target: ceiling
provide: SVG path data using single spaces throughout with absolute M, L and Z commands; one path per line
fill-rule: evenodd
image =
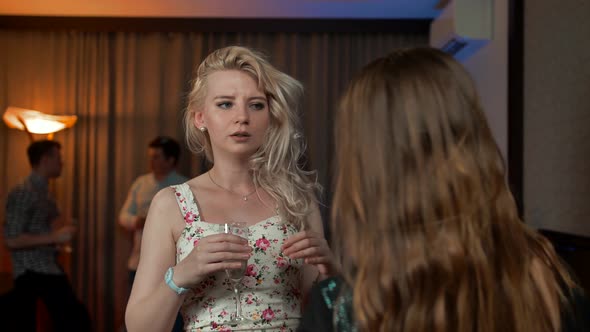
M 337 18 L 360 19 L 426 19 L 436 17 L 439 12 L 434 8 L 441 0 L 88 0 L 84 1 L 74 0 L 0 0 L 0 15 L 51 16 L 87 16 L 110 17 L 212 17 L 235 18 Z

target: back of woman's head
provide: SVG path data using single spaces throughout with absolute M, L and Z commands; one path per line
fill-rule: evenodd
M 337 248 L 345 248 L 344 274 L 353 292 L 355 317 L 360 328 L 369 331 L 550 331 L 555 323 L 548 317 L 546 301 L 541 300 L 538 283 L 533 280 L 530 271 L 534 260 L 542 261 L 549 291 L 560 295 L 557 281 L 567 277 L 549 244 L 522 224 L 506 182 L 503 161 L 487 123 L 470 76 L 453 58 L 437 50 L 426 48 L 415 48 L 395 52 L 366 66 L 350 85 L 342 100 L 336 128 L 336 149 L 338 169 L 332 219 Z

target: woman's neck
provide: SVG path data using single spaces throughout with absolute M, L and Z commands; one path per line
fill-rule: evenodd
M 238 164 L 236 163 L 224 163 L 217 160 L 213 166 L 209 171 L 209 175 L 214 185 L 216 185 L 220 187 L 240 194 L 249 193 L 254 189 L 254 185 L 251 172 L 247 163 Z

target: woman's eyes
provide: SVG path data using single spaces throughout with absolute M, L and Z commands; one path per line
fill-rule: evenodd
M 222 103 L 218 103 L 217 106 L 222 109 L 230 109 L 233 105 L 233 103 L 229 102 L 220 102 Z
M 252 110 L 263 110 L 266 106 L 266 104 L 261 102 L 257 102 L 249 105 L 249 108 Z M 222 109 L 227 110 L 231 109 L 234 105 L 233 103 L 228 101 L 229 102 L 221 102 L 217 104 L 218 107 Z
M 262 110 L 267 106 L 263 103 L 254 103 L 250 105 L 250 108 L 254 110 Z

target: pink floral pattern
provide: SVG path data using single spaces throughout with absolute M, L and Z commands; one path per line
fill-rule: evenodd
M 253 248 L 253 254 L 248 263 L 245 275 L 242 281 L 241 302 L 243 315 L 251 319 L 252 323 L 241 325 L 239 330 L 270 331 L 295 331 L 301 316 L 300 304 L 301 300 L 300 285 L 301 260 L 292 260 L 282 254 L 280 247 L 286 239 L 298 231 L 293 225 L 284 223 L 279 216 L 274 216 L 249 227 L 249 243 Z M 235 301 L 231 284 L 224 272 L 210 276 L 195 288 L 191 289 L 181 308 L 185 323 L 185 331 L 236 331 L 222 323 L 235 315 Z M 178 204 L 184 217 L 186 226 L 176 244 L 176 262 L 180 261 L 188 255 L 203 237 L 219 232 L 219 225 L 202 221 L 190 187 L 186 183 L 172 187 L 175 191 Z
M 273 320 L 275 316 L 275 314 L 273 310 L 272 310 L 270 306 L 268 308 L 263 311 L 262 316 L 263 320 L 269 322 Z
M 193 223 L 198 216 L 197 214 L 191 212 L 191 211 L 187 211 L 184 217 L 185 223 L 189 224 L 189 225 Z
M 254 251 L 266 251 L 270 245 L 270 242 L 266 239 L 264 235 L 262 237 L 256 240 L 254 249 L 256 250 Z

